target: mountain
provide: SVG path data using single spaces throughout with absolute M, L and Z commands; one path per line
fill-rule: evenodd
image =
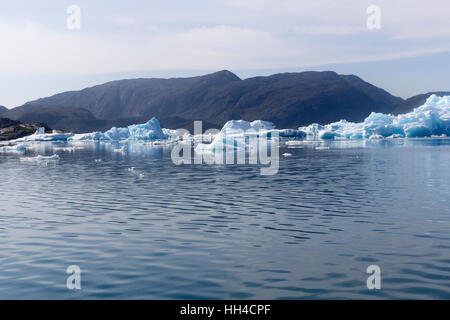
M 430 95 L 435 94 L 439 96 L 443 96 L 450 95 L 450 92 L 440 91 L 438 92 L 431 92 L 414 96 L 405 100 L 396 107 L 392 113 L 396 115 L 411 112 L 413 109 L 418 107 L 424 104 L 427 99 Z
M 0 116 L 7 111 L 9 110 L 5 107 L 0 105 Z
M 189 113 L 190 109 L 202 103 L 203 96 L 214 88 L 222 86 L 234 81 L 241 81 L 238 77 L 227 71 L 223 71 L 203 76 L 186 78 L 159 79 L 155 78 L 149 79 L 134 79 L 114 81 L 78 91 L 66 92 L 27 103 L 29 105 L 47 105 L 83 108 L 91 111 L 93 115 L 99 119 L 113 119 L 158 116 L 180 116 L 180 112 Z
M 233 119 L 253 120 L 260 119 L 271 121 L 281 128 L 297 127 L 315 122 L 323 124 L 344 119 L 351 121 L 361 121 L 373 111 L 387 113 L 393 111 L 403 100 L 352 75 L 340 75 L 332 71 L 320 72 L 285 73 L 264 77 L 256 77 L 242 80 L 232 73 L 226 70 L 202 76 L 187 78 L 157 79 L 132 79 L 115 81 L 77 91 L 66 92 L 29 102 L 23 106 L 8 111 L 4 114 L 12 119 L 44 121 L 55 128 L 81 132 L 104 129 L 112 124 L 134 122 L 144 122 L 154 116 L 158 118 L 164 127 L 177 128 L 192 126 L 193 120 L 204 120 L 207 127 L 213 126 L 219 128 L 227 121 Z
M 6 118 L 0 118 L 0 142 L 9 140 L 16 139 L 35 133 L 39 127 L 44 127 L 47 132 L 51 130 L 46 124 L 42 123 L 23 123 L 19 121 Z

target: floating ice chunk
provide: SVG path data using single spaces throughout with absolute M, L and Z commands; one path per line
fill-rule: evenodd
M 114 149 L 113 150 L 114 152 L 121 153 L 125 153 L 127 149 L 125 145 L 120 148 Z
M 287 157 L 291 157 L 292 155 L 292 153 L 283 153 L 282 156 Z
M 323 130 L 323 126 L 320 125 L 316 123 L 314 123 L 308 126 L 298 128 L 299 131 L 301 131 L 305 132 L 308 137 L 317 138 L 318 138 L 320 129 L 321 130 Z
M 334 139 L 336 135 L 336 133 L 329 131 L 325 130 L 321 130 L 320 132 L 319 130 L 319 138 L 325 140 L 327 140 Z
M 314 150 L 327 150 L 331 148 L 327 146 L 318 146 L 314 148 L 316 149 Z
M 226 133 L 224 132 L 231 133 L 237 131 L 244 131 L 244 132 L 250 129 L 251 127 L 250 123 L 244 120 L 231 120 L 227 122 L 226 123 L 221 130 L 222 133 Z
M 78 148 L 74 146 L 70 147 L 54 147 L 53 150 L 56 151 L 71 152 L 75 152 L 75 151 L 80 148 Z
M 208 151 L 226 149 L 224 148 L 233 149 L 245 149 L 245 136 L 243 135 L 233 134 L 235 135 L 219 133 L 215 137 L 212 143 L 208 144 L 198 144 L 194 151 L 199 152 L 203 152 Z
M 27 148 L 24 146 L 19 144 L 19 145 L 12 146 L 8 146 L 0 147 L 0 153 L 13 154 L 22 154 L 26 152 Z
M 73 134 L 71 133 L 58 133 L 54 130 L 53 133 L 47 134 L 45 133 L 44 128 L 38 128 L 38 130 L 32 135 L 21 138 L 20 138 L 13 141 L 19 142 L 23 142 L 44 141 L 64 141 L 73 136 Z
M 260 120 L 256 120 L 252 122 L 248 122 L 244 120 L 230 120 L 225 124 L 221 130 L 221 133 L 231 134 L 235 133 L 238 134 L 243 132 L 247 132 L 251 134 L 255 132 L 262 132 L 271 130 L 275 129 L 275 125 L 271 122 Z
M 295 146 L 302 145 L 305 143 L 302 141 L 292 140 L 294 141 L 288 141 L 287 140 L 286 145 L 291 146 Z
M 95 141 L 104 140 L 104 136 L 103 133 L 99 132 L 91 132 L 93 133 L 77 134 L 76 134 L 70 138 L 69 137 L 69 141 Z
M 126 128 L 113 128 L 103 134 L 110 140 L 124 140 L 128 139 L 135 140 L 146 140 L 167 139 L 168 137 L 162 130 L 159 121 L 155 118 L 153 118 L 146 123 L 138 125 L 131 125 Z
M 422 106 L 415 108 L 412 112 L 396 116 L 388 114 L 376 113 L 372 113 L 361 123 L 356 123 L 348 122 L 344 120 L 326 125 L 314 124 L 304 127 L 298 129 L 306 133 L 306 138 L 314 140 L 321 139 L 325 140 L 332 139 L 369 139 L 372 137 L 429 137 L 433 135 L 450 135 L 450 96 L 439 97 L 435 95 L 431 95 Z
M 162 128 L 162 130 L 163 134 L 164 134 L 170 139 L 177 139 L 179 136 L 178 130 Z
M 404 135 L 400 134 L 394 134 L 388 137 L 387 138 L 387 139 L 391 139 L 404 138 Z
M 100 132 L 95 132 L 84 134 L 79 134 L 72 137 L 71 140 L 75 140 L 82 141 L 86 140 L 101 141 L 113 141 L 136 140 L 142 140 L 151 141 L 159 139 L 167 139 L 169 136 L 161 129 L 159 121 L 155 118 L 153 118 L 144 124 L 131 125 L 125 128 L 118 128 L 114 127 L 104 133 Z
M 376 134 L 374 134 L 370 136 L 369 139 L 370 140 L 378 140 L 386 138 L 382 135 Z
M 420 124 L 415 124 L 417 125 L 406 125 L 404 129 L 405 134 L 406 136 L 411 138 L 418 137 L 429 137 L 432 135 L 431 132 L 428 127 L 425 126 Z
M 20 158 L 21 163 L 22 162 L 31 163 L 43 164 L 54 163 L 59 162 L 60 158 L 57 154 L 50 156 L 43 156 L 39 155 L 35 157 L 26 157 Z
M 279 129 L 281 130 L 277 130 L 280 137 L 289 137 L 304 138 L 306 137 L 306 133 L 302 131 L 294 129 Z
M 269 121 L 256 120 L 250 123 L 250 122 L 243 120 L 229 120 L 223 127 L 219 133 L 215 135 L 213 141 L 209 144 L 205 144 L 201 143 L 196 146 L 195 151 L 199 153 L 211 152 L 215 150 L 228 149 L 241 150 L 246 148 L 246 138 L 251 137 L 258 137 L 264 135 L 270 136 L 275 129 L 275 125 Z
M 251 121 L 250 126 L 251 128 L 257 131 L 275 129 L 275 125 L 273 123 L 266 121 L 260 120 L 256 120 L 252 122 Z
M 364 121 L 364 137 L 379 136 L 385 137 L 390 136 L 395 133 L 400 133 L 401 129 L 395 124 L 395 116 L 372 112 Z

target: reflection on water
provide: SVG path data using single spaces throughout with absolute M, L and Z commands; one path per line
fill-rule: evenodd
M 449 173 L 450 143 L 448 139 L 401 140 L 362 141 L 307 142 L 292 146 L 282 146 L 281 154 L 288 152 L 293 156 L 281 157 L 279 174 L 272 176 L 260 176 L 259 166 L 223 165 L 173 165 L 170 159 L 170 148 L 145 144 L 40 144 L 27 156 L 59 154 L 59 162 L 46 165 L 19 162 L 19 156 L 0 154 L 0 298 L 149 298 L 268 298 L 450 298 L 450 206 Z M 380 265 L 382 274 L 382 290 L 372 292 L 366 288 L 366 268 L 373 264 Z M 70 291 L 66 288 L 66 267 L 78 264 L 82 271 L 82 290 Z

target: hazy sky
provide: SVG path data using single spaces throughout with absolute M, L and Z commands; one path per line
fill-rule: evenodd
M 79 89 L 113 79 L 143 76 L 158 76 L 162 77 L 196 75 L 211 71 L 227 69 L 242 77 L 271 74 L 275 72 L 330 69 L 343 73 L 354 73 L 394 94 L 405 97 L 432 90 L 450 90 L 450 2 L 446 0 L 411 1 L 407 0 L 352 0 L 310 0 L 190 0 L 140 1 L 90 0 L 56 1 L 52 0 L 28 1 L 19 0 L 9 1 L 0 0 L 0 105 L 13 107 L 32 99 L 71 89 Z M 369 30 L 365 24 L 369 16 L 365 10 L 373 3 L 381 8 L 381 29 Z M 67 28 L 67 7 L 75 4 L 81 9 L 80 29 L 71 30 Z

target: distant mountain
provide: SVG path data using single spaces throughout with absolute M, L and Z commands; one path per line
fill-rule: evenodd
M 424 104 L 429 96 L 433 94 L 435 94 L 439 96 L 443 96 L 450 95 L 449 91 L 440 91 L 436 92 L 431 92 L 424 94 L 420 94 L 412 97 L 405 100 L 396 107 L 392 113 L 396 115 L 411 112 L 413 109 L 418 107 Z
M 0 116 L 7 111 L 9 110 L 5 107 L 0 105 Z
M 206 127 L 214 126 L 219 128 L 229 119 L 239 119 L 250 120 L 261 119 L 274 122 L 278 127 L 286 128 L 309 124 L 315 122 L 323 124 L 344 119 L 351 121 L 361 121 L 373 111 L 387 113 L 393 111 L 403 100 L 352 75 L 340 75 L 330 71 L 322 72 L 283 73 L 265 77 L 256 77 L 242 80 L 232 73 L 226 70 L 203 76 L 187 78 L 157 79 L 135 79 L 115 81 L 77 91 L 67 92 L 30 102 L 25 105 L 6 112 L 5 116 L 15 119 L 30 121 L 30 119 L 44 121 L 56 129 L 74 130 L 79 132 L 106 129 L 112 124 L 126 124 L 146 121 L 152 117 L 157 117 L 165 128 L 178 128 L 192 126 L 192 120 L 203 120 Z

